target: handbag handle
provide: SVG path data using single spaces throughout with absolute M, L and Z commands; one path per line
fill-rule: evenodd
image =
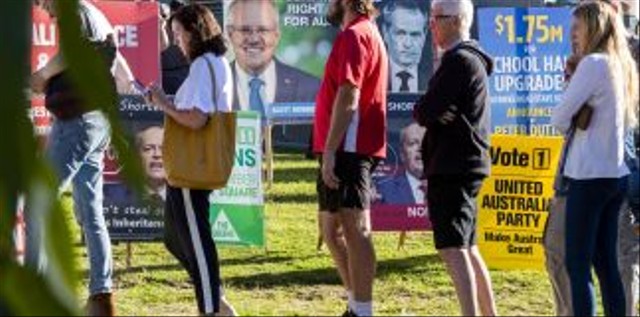
M 216 75 L 210 60 L 204 55 L 203 56 L 207 64 L 209 71 L 211 75 L 213 88 L 212 93 L 214 95 L 212 95 L 215 113 L 219 111 L 218 107 L 217 96 L 218 96 L 217 92 Z
M 569 130 L 565 139 L 565 143 L 561 153 L 561 156 L 559 166 L 557 173 L 563 176 L 566 163 L 569 150 L 574 138 L 576 127 L 572 124 Z

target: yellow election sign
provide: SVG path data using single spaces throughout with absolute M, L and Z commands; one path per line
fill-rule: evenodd
M 479 214 L 478 219 L 478 244 L 488 267 L 500 269 L 544 269 L 543 233 L 551 200 L 554 193 L 553 184 L 559 158 L 561 153 L 563 140 L 559 137 L 541 137 L 494 135 L 491 140 L 492 144 L 490 153 L 492 164 L 491 177 L 486 179 L 478 199 Z

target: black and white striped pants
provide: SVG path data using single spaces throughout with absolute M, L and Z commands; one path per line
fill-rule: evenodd
M 167 248 L 179 261 L 189 274 L 194 284 L 199 312 L 205 314 L 210 314 L 219 311 L 221 284 L 218 257 L 209 222 L 209 202 L 210 190 L 195 190 L 184 188 L 178 188 L 167 185 L 167 195 L 165 213 L 165 244 Z

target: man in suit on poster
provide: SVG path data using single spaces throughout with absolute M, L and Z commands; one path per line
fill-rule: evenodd
M 427 25 L 427 14 L 420 6 L 419 2 L 415 0 L 390 0 L 383 6 L 380 26 L 384 40 L 387 46 L 390 60 L 389 85 L 389 91 L 393 93 L 415 93 L 424 91 L 431 73 L 430 68 L 430 45 L 425 47 L 428 38 Z M 425 54 L 426 63 L 421 63 Z
M 233 108 L 237 110 L 253 110 L 265 114 L 267 106 L 274 102 L 313 102 L 320 84 L 319 79 L 305 72 L 285 64 L 275 58 L 275 52 L 280 39 L 279 14 L 275 0 L 233 0 L 228 9 L 227 30 L 236 58 L 232 65 L 235 81 L 234 103 Z
M 104 185 L 104 191 L 105 201 L 114 204 L 124 206 L 135 205 L 163 207 L 166 199 L 166 173 L 164 167 L 162 153 L 163 136 L 164 130 L 162 123 L 154 122 L 152 123 L 138 123 L 134 125 L 136 147 L 142 162 L 143 169 L 145 176 L 145 187 L 143 192 L 140 197 L 136 197 L 135 193 L 128 188 L 125 184 L 117 183 Z
M 401 173 L 396 174 L 390 179 L 377 183 L 377 191 L 380 196 L 379 202 L 386 204 L 397 204 L 404 205 L 425 204 L 423 188 L 426 187 L 426 180 L 422 180 L 423 176 L 423 169 L 422 156 L 420 150 L 421 145 L 426 129 L 420 126 L 416 123 L 412 123 L 401 130 L 400 141 L 401 150 L 400 155 L 401 161 L 404 167 Z

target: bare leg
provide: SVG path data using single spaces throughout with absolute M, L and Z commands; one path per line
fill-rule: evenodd
M 461 312 L 463 316 L 478 316 L 478 306 L 476 280 L 474 270 L 472 266 L 468 249 L 447 248 L 438 251 L 445 264 L 447 269 L 452 279 L 459 301 L 461 308 Z
M 339 214 L 346 241 L 348 251 L 349 271 L 354 294 L 355 301 L 363 303 L 372 301 L 373 284 L 376 270 L 375 261 L 376 261 L 375 252 L 371 238 L 371 228 L 370 224 L 369 211 L 351 210 L 342 210 Z
M 344 286 L 347 291 L 352 290 L 351 280 L 349 274 L 349 264 L 346 243 L 340 229 L 340 219 L 338 215 L 323 211 L 319 213 L 319 217 L 322 235 L 323 238 L 331 254 L 338 271 L 340 277 Z
M 496 316 L 497 313 L 491 279 L 489 272 L 477 246 L 472 246 L 469 251 L 469 254 L 475 274 L 478 300 L 479 306 L 483 316 Z

